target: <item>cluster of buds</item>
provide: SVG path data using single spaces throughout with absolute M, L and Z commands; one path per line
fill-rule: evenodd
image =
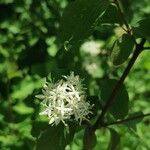
M 55 83 L 51 82 L 46 82 L 42 90 L 42 94 L 36 96 L 37 98 L 42 100 L 41 104 L 43 107 L 43 111 L 39 114 L 41 115 L 45 115 L 47 116 L 49 120 L 49 124 L 54 125 L 58 125 L 61 121 L 65 124 L 63 125 L 67 125 L 65 121 L 73 118 L 81 123 L 82 121 L 87 119 L 88 114 L 91 113 L 90 110 L 91 106 L 90 106 L 89 102 L 86 102 L 85 88 L 83 87 L 82 80 L 78 77 L 80 76 L 75 76 L 73 72 L 71 72 L 69 76 L 63 76 L 63 79 Z

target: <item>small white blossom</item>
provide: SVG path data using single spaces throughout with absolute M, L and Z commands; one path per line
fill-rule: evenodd
M 65 121 L 70 119 L 73 118 L 81 123 L 82 121 L 87 119 L 88 114 L 91 113 L 90 110 L 91 106 L 90 106 L 89 102 L 86 102 L 85 88 L 83 87 L 82 80 L 78 77 L 80 76 L 75 76 L 73 72 L 70 72 L 72 73 L 68 76 L 63 76 L 64 80 L 61 80 L 56 83 L 48 82 L 47 81 L 43 87 L 42 94 L 36 96 L 37 98 L 42 100 L 41 104 L 43 107 L 43 111 L 39 114 L 41 115 L 45 115 L 47 116 L 49 120 L 49 124 L 56 125 L 58 125 L 61 121 L 66 125 Z
M 91 55 L 92 56 L 96 56 L 100 53 L 100 49 L 102 45 L 103 44 L 93 41 L 90 41 L 83 43 L 81 47 L 81 51 L 85 52 L 86 53 Z

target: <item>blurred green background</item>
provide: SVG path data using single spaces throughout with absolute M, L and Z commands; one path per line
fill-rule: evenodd
M 64 48 L 67 46 L 60 43 L 58 39 L 60 20 L 63 10 L 71 0 L 0 0 L 0 150 L 34 150 L 36 138 L 34 132 L 39 133 L 38 128 L 33 132 L 33 123 L 41 119 L 38 114 L 39 112 L 39 100 L 35 99 L 35 95 L 40 92 L 40 89 L 50 72 L 55 79 L 59 78 L 63 74 L 68 74 L 71 70 L 83 77 L 88 90 L 87 92 L 89 96 L 95 96 L 99 95 L 100 88 L 97 80 L 108 77 L 113 77 L 118 78 L 122 73 L 126 65 L 126 63 L 118 67 L 114 67 L 111 62 L 109 57 L 113 43 L 118 37 L 124 33 L 122 29 L 114 23 L 112 25 L 104 26 L 98 23 L 93 34 L 87 40 L 83 42 L 79 49 L 72 51 Z M 145 50 L 139 57 L 136 63 L 125 82 L 130 98 L 130 113 L 142 111 L 145 113 L 150 113 L 150 105 L 149 101 L 150 95 L 150 53 Z M 121 135 L 121 139 L 120 150 L 150 150 L 150 118 L 146 118 L 134 128 L 127 128 L 126 126 L 120 125 L 119 127 L 113 126 Z M 150 0 L 121 0 L 127 17 L 131 25 L 133 25 L 142 18 L 146 16 L 150 16 Z M 97 144 L 94 150 L 106 150 L 110 139 L 110 133 L 105 129 L 96 131 L 97 139 Z M 83 130 L 79 131 L 81 132 L 76 133 L 73 142 L 65 149 L 77 150 L 81 150 Z

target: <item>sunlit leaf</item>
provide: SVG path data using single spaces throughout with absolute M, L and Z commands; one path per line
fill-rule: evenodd
M 111 55 L 111 59 L 114 65 L 120 65 L 126 61 L 131 53 L 132 53 L 134 45 L 134 43 L 133 39 L 130 35 L 126 34 L 123 34 L 121 38 L 114 43 L 113 50 Z
M 22 115 L 26 114 L 30 114 L 33 113 L 33 108 L 29 107 L 22 103 L 20 103 L 18 104 L 14 106 L 13 105 L 13 110 L 18 113 Z
M 136 37 L 147 38 L 149 41 L 150 39 L 150 32 L 149 28 L 150 22 L 150 18 L 147 18 L 143 19 L 138 22 L 136 27 L 133 27 L 133 32 Z

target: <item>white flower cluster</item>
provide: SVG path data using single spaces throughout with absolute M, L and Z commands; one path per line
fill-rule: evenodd
M 84 51 L 82 52 L 87 53 L 91 55 L 92 56 L 97 56 L 100 52 L 100 51 L 102 44 L 98 42 L 93 41 L 89 41 L 84 43 L 83 43 L 81 47 L 81 51 Z
M 64 80 L 61 80 L 56 83 L 48 82 L 46 82 L 43 88 L 42 93 L 44 94 L 35 96 L 43 101 L 41 103 L 43 106 L 43 111 L 39 114 L 48 116 L 49 122 L 49 124 L 56 125 L 58 125 L 60 122 L 61 120 L 66 126 L 65 120 L 71 119 L 72 117 L 81 124 L 82 120 L 86 120 L 86 116 L 90 113 L 91 113 L 89 109 L 91 108 L 90 104 L 89 103 L 84 100 L 86 100 L 85 91 L 81 82 L 82 82 L 79 77 L 80 76 L 74 76 L 74 75 L 73 71 L 69 76 L 63 76 Z

